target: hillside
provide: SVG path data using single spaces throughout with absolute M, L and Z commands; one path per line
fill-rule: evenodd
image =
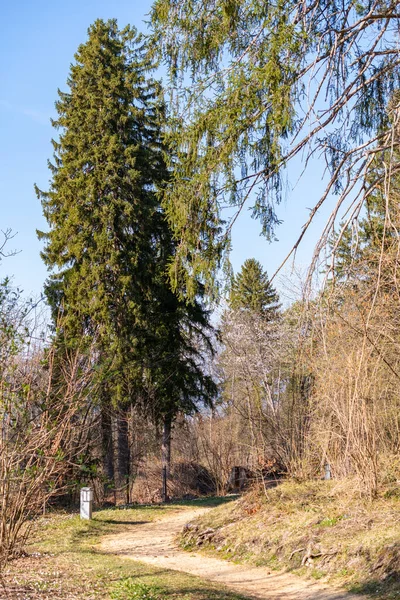
M 400 494 L 388 491 L 373 502 L 353 497 L 349 492 L 350 482 L 317 482 L 299 484 L 287 481 L 266 492 L 259 489 L 250 492 L 236 501 L 218 508 L 187 525 L 180 539 L 181 546 L 188 550 L 199 549 L 235 561 L 258 565 L 264 565 L 275 570 L 285 570 L 345 587 L 349 590 L 387 599 L 400 598 Z

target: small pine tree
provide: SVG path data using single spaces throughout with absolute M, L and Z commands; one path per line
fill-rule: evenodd
M 277 318 L 280 308 L 279 297 L 275 289 L 269 281 L 267 273 L 262 268 L 260 262 L 254 259 L 247 259 L 244 263 L 239 273 L 233 278 L 229 301 L 230 307 L 235 310 L 240 309 L 245 309 L 253 312 L 269 320 L 273 320 Z

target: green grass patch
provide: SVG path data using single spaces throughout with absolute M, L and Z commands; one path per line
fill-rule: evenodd
M 111 591 L 111 596 L 112 600 L 162 600 L 164 590 L 156 586 L 152 586 L 141 583 L 137 583 L 134 578 L 127 578 L 116 583 Z
M 27 556 L 12 562 L 5 575 L 6 588 L 10 598 L 22 597 L 26 600 L 80 600 L 84 598 L 92 600 L 241 600 L 245 598 L 218 585 L 188 574 L 156 568 L 143 563 L 124 559 L 118 556 L 102 552 L 99 545 L 102 536 L 121 532 L 140 523 L 152 521 L 172 511 L 179 511 L 186 506 L 207 506 L 211 504 L 209 498 L 201 501 L 190 501 L 159 506 L 133 506 L 96 511 L 92 521 L 82 521 L 77 514 L 55 513 L 37 522 L 35 538 L 28 548 Z M 213 499 L 215 505 L 224 504 L 226 500 Z
M 320 523 L 317 524 L 321 527 L 332 527 L 336 525 L 343 517 L 341 516 L 337 516 L 339 517 L 326 517 L 322 519 Z

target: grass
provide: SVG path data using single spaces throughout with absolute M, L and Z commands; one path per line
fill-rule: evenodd
M 149 522 L 169 511 L 180 511 L 184 506 L 215 505 L 226 504 L 226 499 L 203 500 L 164 506 L 142 506 L 96 511 L 92 521 L 81 521 L 77 514 L 54 514 L 38 522 L 35 537 L 28 549 L 27 555 L 13 562 L 5 574 L 5 591 L 0 590 L 0 597 L 12 600 L 198 600 L 242 600 L 243 596 L 231 592 L 222 587 L 183 573 L 154 568 L 139 562 L 125 560 L 117 556 L 103 553 L 98 545 L 102 535 L 120 532 L 141 522 Z
M 201 547 L 204 552 L 238 562 L 294 572 L 300 575 L 323 580 L 354 592 L 388 600 L 400 599 L 400 494 L 383 494 L 372 502 L 358 498 L 348 492 L 351 482 L 313 482 L 301 484 L 286 480 L 265 495 L 262 490 L 254 490 L 237 501 L 203 515 L 181 538 L 182 547 L 189 550 Z M 210 528 L 215 532 L 202 541 L 201 533 Z
M 170 511 L 178 511 L 187 506 L 208 506 L 216 508 L 201 517 L 181 540 L 182 545 L 188 549 L 195 547 L 202 532 L 209 528 L 215 529 L 212 537 L 201 546 L 205 552 L 238 562 L 268 567 L 277 570 L 284 569 L 317 580 L 325 580 L 355 592 L 386 600 L 400 600 L 400 494 L 384 494 L 373 502 L 358 499 L 346 492 L 346 483 L 318 482 L 299 484 L 288 481 L 269 491 L 267 496 L 256 489 L 242 498 L 209 498 L 161 506 L 137 506 L 96 511 L 93 521 L 81 521 L 78 515 L 56 514 L 39 521 L 35 538 L 26 556 L 12 563 L 5 577 L 9 600 L 238 600 L 243 597 L 199 578 L 178 572 L 159 569 L 101 552 L 98 544 L 103 535 L 122 532 L 140 523 L 151 521 Z

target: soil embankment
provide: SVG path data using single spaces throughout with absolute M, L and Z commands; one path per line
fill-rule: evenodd
M 175 538 L 185 524 L 210 509 L 194 509 L 190 508 L 167 514 L 154 522 L 136 524 L 128 527 L 123 533 L 107 536 L 103 539 L 101 546 L 102 551 L 114 554 L 124 558 L 143 562 L 158 567 L 186 572 L 224 585 L 233 590 L 249 597 L 273 600 L 359 600 L 359 596 L 355 596 L 342 591 L 335 591 L 320 583 L 308 581 L 291 574 L 271 572 L 267 567 L 250 567 L 211 557 L 195 552 L 188 553 L 179 548 L 175 542 Z

